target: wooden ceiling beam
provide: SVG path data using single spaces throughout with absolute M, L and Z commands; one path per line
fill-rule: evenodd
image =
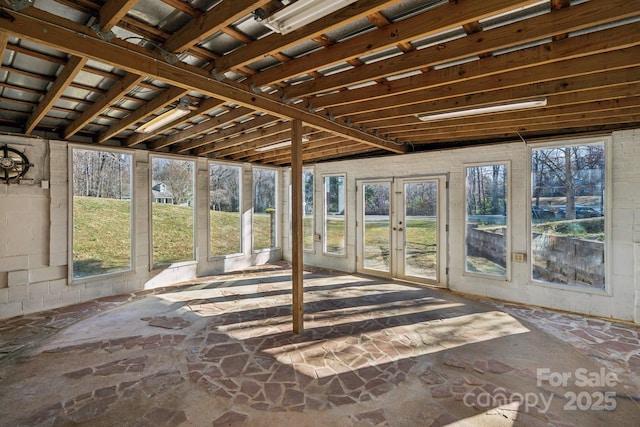
M 445 132 L 450 128 L 456 128 L 462 126 L 466 126 L 470 128 L 477 129 L 484 126 L 500 126 L 506 123 L 510 124 L 518 120 L 541 119 L 541 114 L 551 114 L 556 117 L 579 114 L 585 111 L 596 112 L 607 112 L 622 109 L 632 108 L 640 105 L 640 97 L 634 97 L 615 99 L 607 99 L 596 101 L 576 103 L 543 109 L 539 109 L 530 111 L 508 112 L 448 119 L 435 121 L 433 123 L 425 122 L 409 128 L 402 128 L 390 133 L 391 136 L 410 138 L 414 136 L 422 136 L 429 134 L 440 132 Z
M 281 119 L 268 115 L 254 116 L 252 119 L 241 124 L 237 124 L 232 127 L 222 129 L 214 133 L 205 136 L 199 139 L 187 141 L 176 147 L 174 151 L 180 153 L 184 152 L 208 145 L 213 145 L 224 141 L 231 137 L 237 136 L 271 124 L 279 122 Z M 216 127 L 225 125 L 243 117 L 246 117 L 248 113 L 240 114 L 233 111 L 216 118 Z M 243 107 L 236 110 L 245 110 Z
M 290 131 L 290 122 L 281 122 L 275 125 L 259 128 L 230 139 L 223 140 L 200 147 L 196 151 L 196 155 L 206 155 L 210 153 L 224 151 L 226 155 L 234 154 L 245 147 L 254 148 L 268 145 L 286 140 L 288 136 L 287 132 Z M 309 129 L 307 126 L 305 129 Z
M 295 60 L 269 69 L 251 78 L 249 82 L 258 87 L 278 82 L 351 59 L 357 58 L 366 53 L 371 53 L 391 47 L 403 42 L 407 42 L 458 27 L 468 22 L 486 17 L 514 8 L 534 3 L 534 1 L 493 0 L 478 2 L 458 2 L 437 7 L 422 14 L 392 24 L 380 29 L 368 32 L 363 35 L 347 40 L 325 49 L 301 57 Z M 309 91 L 305 84 L 305 92 Z M 377 68 L 382 63 L 377 63 Z
M 184 88 L 171 87 L 160 94 L 146 104 L 122 119 L 116 124 L 110 127 L 96 136 L 96 142 L 103 143 L 127 128 L 131 126 L 160 109 L 175 101 L 188 93 Z
M 620 119 L 630 125 L 634 123 L 640 123 L 640 109 L 636 108 L 628 113 L 606 117 L 600 117 L 592 115 L 588 113 L 582 113 L 571 118 L 567 117 L 557 119 L 552 116 L 546 117 L 545 122 L 532 120 L 530 123 L 515 123 L 511 126 L 490 128 L 477 130 L 471 130 L 464 126 L 459 129 L 454 130 L 438 135 L 426 135 L 422 141 L 418 139 L 415 145 L 429 144 L 447 141 L 460 141 L 474 139 L 483 139 L 501 136 L 510 135 L 516 138 L 518 134 L 534 133 L 545 131 L 566 131 L 573 128 L 579 128 L 587 126 L 603 126 L 620 124 Z
M 277 125 L 279 131 L 274 131 L 275 126 L 257 131 L 246 135 L 250 136 L 257 133 L 256 137 L 246 143 L 221 150 L 217 149 L 211 152 L 217 158 L 224 158 L 238 154 L 243 155 L 251 150 L 286 141 L 291 139 L 291 129 L 284 129 L 281 125 Z M 308 127 L 302 127 L 305 134 L 314 130 Z M 281 124 L 291 126 L 289 122 Z
M 428 101 L 388 108 L 360 114 L 354 114 L 347 117 L 357 124 L 363 124 L 368 127 L 377 127 L 381 123 L 389 123 L 398 118 L 420 114 L 436 113 L 465 108 L 477 107 L 517 101 L 547 96 L 548 97 L 591 90 L 595 88 L 605 88 L 609 87 L 611 91 L 615 91 L 617 86 L 640 81 L 640 67 L 631 67 L 563 79 L 550 80 L 531 85 L 530 84 L 502 89 L 437 99 L 429 99 Z M 412 118 L 417 122 L 418 118 Z
M 197 17 L 192 22 L 188 23 L 167 39 L 164 44 L 164 48 L 171 52 L 181 52 L 196 44 L 237 20 L 250 13 L 254 10 L 269 3 L 272 0 L 235 0 L 233 1 L 221 1 L 211 9 Z
M 8 43 L 9 35 L 0 33 L 0 58 L 3 58 L 4 56 L 5 51 L 8 45 Z M 0 60 L 0 64 L 1 66 L 1 62 Z
M 139 50 L 129 43 L 117 40 L 108 43 L 94 36 L 86 27 L 37 9 L 28 8 L 15 15 L 15 20 L 0 28 L 0 33 L 9 33 L 35 42 L 80 56 L 85 56 L 100 62 L 116 66 L 126 71 L 155 78 L 173 86 L 181 87 L 185 90 L 196 90 L 207 96 L 217 97 L 250 108 L 272 114 L 285 119 L 299 119 L 314 127 L 343 136 L 348 139 L 371 145 L 391 152 L 402 153 L 407 151 L 407 146 L 396 144 L 376 135 L 351 127 L 343 121 L 311 112 L 301 106 L 285 104 L 281 99 L 264 93 L 255 93 L 242 84 L 228 81 L 222 82 L 213 79 L 205 70 L 182 63 L 169 64 L 159 55 L 153 52 Z
M 102 32 L 108 32 L 122 20 L 130 9 L 139 1 L 137 0 L 107 0 L 105 4 L 99 9 L 99 22 Z
M 27 120 L 25 127 L 25 134 L 30 134 L 35 128 L 40 121 L 44 118 L 48 111 L 60 98 L 67 87 L 80 72 L 88 59 L 84 57 L 72 55 L 62 71 L 58 76 L 45 95 L 38 103 L 31 115 Z
M 142 81 L 144 77 L 134 74 L 127 74 L 124 78 L 111 87 L 102 97 L 97 100 L 88 108 L 84 111 L 63 130 L 62 134 L 65 139 L 69 138 L 75 134 L 87 124 L 100 115 L 103 111 L 111 106 L 115 100 L 119 99 Z
M 481 92 L 481 88 L 492 88 L 488 92 L 516 87 L 536 84 L 561 79 L 567 79 L 610 71 L 640 66 L 640 45 L 628 48 L 570 60 L 529 67 L 525 73 L 520 69 L 491 75 L 476 79 L 465 79 L 442 85 L 434 86 L 395 96 L 379 99 L 375 102 L 365 101 L 354 103 L 330 110 L 337 116 L 370 113 L 387 109 L 413 105 L 425 99 L 435 100 L 473 94 Z M 434 80 L 446 73 L 435 72 Z M 448 75 L 453 76 L 453 72 Z
M 274 33 L 260 39 L 242 48 L 232 52 L 216 60 L 215 67 L 219 74 L 241 66 L 246 65 L 256 60 L 279 52 L 295 45 L 305 40 L 314 38 L 343 25 L 348 22 L 362 18 L 397 2 L 393 0 L 369 0 L 367 1 L 360 1 L 339 10 L 327 16 L 308 24 L 301 28 L 285 35 Z
M 547 96 L 548 100 L 548 104 L 546 108 L 574 105 L 584 103 L 596 102 L 604 100 L 613 100 L 634 97 L 638 96 L 638 82 L 619 82 L 618 84 L 607 87 L 601 87 L 594 89 L 587 89 L 575 92 L 568 92 L 557 94 Z M 422 122 L 415 117 L 411 116 L 387 120 L 381 120 L 375 124 L 374 128 L 393 134 L 395 130 L 400 129 L 403 125 L 420 126 Z M 522 111 L 516 114 L 526 114 L 535 112 L 536 108 L 531 110 Z M 464 98 L 459 99 L 464 102 Z M 468 116 L 467 120 L 472 120 Z
M 380 85 L 370 86 L 315 98 L 310 100 L 316 108 L 329 107 L 335 115 L 342 115 L 346 105 L 353 105 L 358 111 L 357 103 L 361 101 L 370 105 L 378 105 L 370 101 L 373 99 L 398 96 L 406 93 L 433 88 L 462 81 L 523 70 L 527 68 L 618 50 L 640 44 L 637 34 L 640 30 L 640 22 L 626 25 L 524 49 L 493 57 L 482 58 L 477 61 L 436 70 L 430 70 L 421 74 L 392 81 L 387 81 Z M 484 86 L 477 85 L 476 92 Z M 500 81 L 495 77 L 494 82 Z
M 135 133 L 128 137 L 125 143 L 126 146 L 131 147 L 152 138 L 157 135 L 182 124 L 184 124 L 197 117 L 206 116 L 207 112 L 224 104 L 224 101 L 216 98 L 207 98 L 199 103 L 197 107 L 193 109 L 186 115 L 178 120 L 168 124 L 160 128 L 153 132 L 147 133 Z M 177 131 L 174 135 L 179 134 L 185 135 L 185 139 L 193 134 L 189 131 L 198 125 L 182 130 Z M 160 145 L 160 141 L 164 141 L 166 139 L 161 137 L 159 141 L 156 139 L 152 145 L 153 148 L 158 144 L 157 150 L 171 144 Z
M 244 155 L 240 155 L 233 159 L 241 159 L 246 162 L 251 162 L 267 163 L 272 162 L 277 159 L 280 159 L 284 157 L 290 156 L 290 150 L 289 146 L 284 148 L 258 153 L 248 153 Z M 345 139 L 338 137 L 332 136 L 329 138 L 317 140 L 315 139 L 303 143 L 303 152 L 340 143 L 344 143 Z
M 475 34 L 435 46 L 404 54 L 394 61 L 385 62 L 383 67 L 377 62 L 360 67 L 357 73 L 338 73 L 316 79 L 284 89 L 286 96 L 290 99 L 311 95 L 402 73 L 470 57 L 477 55 L 544 39 L 552 36 L 558 32 L 558 27 L 568 31 L 574 31 L 607 23 L 637 14 L 640 3 L 634 4 L 624 0 L 615 0 L 620 4 L 613 9 L 606 4 L 598 2 L 588 2 L 548 14 L 540 15 L 529 19 Z
M 320 159 L 324 160 L 333 158 L 334 157 L 342 157 L 346 155 L 352 155 L 361 154 L 374 151 L 371 147 L 368 147 L 361 144 L 346 145 L 342 144 L 336 144 L 332 147 L 326 147 L 320 151 L 310 152 L 303 152 L 303 163 L 308 163 Z M 271 163 L 278 166 L 282 166 L 290 164 L 290 158 L 283 157 L 274 161 Z

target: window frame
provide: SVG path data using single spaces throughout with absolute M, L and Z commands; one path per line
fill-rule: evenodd
M 67 148 L 68 164 L 67 163 L 68 171 L 68 228 L 67 232 L 68 236 L 67 243 L 68 252 L 67 281 L 70 284 L 80 284 L 120 275 L 132 274 L 136 269 L 136 235 L 135 230 L 136 216 L 135 199 L 136 195 L 135 184 L 135 150 L 102 146 L 96 147 L 88 145 L 74 143 L 70 143 Z M 129 268 L 118 271 L 76 278 L 74 276 L 74 258 L 73 254 L 74 244 L 74 216 L 73 212 L 74 204 L 73 156 L 74 149 L 89 151 L 102 152 L 110 152 L 129 155 L 131 160 L 129 177 L 130 197 L 130 205 L 129 214 L 130 222 L 129 227 L 130 239 L 129 258 L 130 256 Z
M 280 190 L 279 186 L 281 181 L 280 173 L 280 169 L 275 167 L 261 166 L 251 166 L 251 190 L 252 194 L 251 199 L 251 253 L 258 253 L 271 251 L 280 249 L 280 211 L 279 206 L 281 199 Z M 275 212 L 276 217 L 274 225 L 275 229 L 275 245 L 268 248 L 255 249 L 255 233 L 254 224 L 255 202 L 255 169 L 271 170 L 275 172 L 275 182 L 274 186 L 275 196 L 274 194 Z
M 322 221 L 323 234 L 322 251 L 323 255 L 342 258 L 347 258 L 348 234 L 347 220 L 348 210 L 348 205 L 347 201 L 348 195 L 347 173 L 328 173 L 322 175 L 323 207 L 322 205 L 323 210 Z M 327 212 L 328 208 L 327 193 L 327 179 L 334 177 L 343 177 L 344 181 L 344 225 L 343 229 L 344 249 L 342 253 L 328 252 L 327 249 Z
M 243 180 L 244 170 L 241 164 L 230 162 L 207 160 L 207 213 L 207 252 L 208 260 L 223 259 L 241 256 L 244 252 L 245 243 L 243 237 L 244 224 L 243 217 Z M 219 255 L 211 255 L 211 217 L 210 213 L 211 199 L 211 188 L 210 169 L 212 165 L 218 165 L 234 167 L 238 169 L 238 201 L 239 207 L 239 238 L 240 244 L 239 251 L 234 253 Z
M 150 271 L 161 269 L 165 268 L 169 266 L 173 267 L 196 264 L 198 262 L 197 258 L 197 241 L 196 237 L 197 225 L 196 226 L 197 216 L 197 162 L 194 158 L 183 156 L 167 154 L 155 154 L 149 154 L 148 181 L 148 215 L 149 237 L 149 267 Z M 153 195 L 152 191 L 153 183 L 153 158 L 167 159 L 181 161 L 187 161 L 192 162 L 193 166 L 192 175 L 192 209 L 193 213 L 192 218 L 193 223 L 192 238 L 192 249 L 193 259 L 160 264 L 154 263 L 153 236 Z
M 463 276 L 468 276 L 489 279 L 500 282 L 512 282 L 512 197 L 511 160 L 499 160 L 495 161 L 463 163 L 464 189 L 463 219 L 464 223 L 463 244 L 463 264 L 462 268 Z M 506 245 L 505 249 L 506 253 L 506 262 L 505 275 L 501 276 L 484 273 L 471 272 L 467 270 L 467 169 L 471 167 L 486 167 L 495 165 L 504 165 L 507 169 L 505 182 L 506 188 L 506 194 L 505 198 L 506 204 L 506 231 L 505 235 Z
M 612 242 L 612 187 L 613 183 L 612 176 L 612 136 L 600 136 L 596 137 L 554 140 L 527 145 L 527 186 L 526 191 L 527 247 L 528 279 L 528 285 L 556 289 L 571 292 L 576 292 L 588 294 L 612 296 Z M 604 202 L 605 220 L 604 227 L 605 237 L 604 241 L 605 277 L 604 289 L 589 288 L 584 286 L 554 283 L 533 279 L 532 242 L 532 203 L 531 199 L 532 183 L 532 153 L 534 149 L 555 148 L 584 145 L 594 145 L 603 143 L 605 159 L 605 190 Z
M 316 197 L 315 193 L 316 189 L 316 172 L 314 166 L 310 166 L 306 167 L 303 167 L 302 173 L 303 173 L 302 179 L 303 193 L 303 241 L 304 239 L 304 216 L 305 190 L 306 190 L 305 186 L 304 175 L 305 171 L 310 170 L 313 178 L 312 181 L 312 201 L 311 226 L 312 244 L 310 248 L 304 247 L 304 240 L 303 243 L 303 252 L 310 253 L 315 253 L 315 242 L 316 226 L 315 222 L 316 214 Z

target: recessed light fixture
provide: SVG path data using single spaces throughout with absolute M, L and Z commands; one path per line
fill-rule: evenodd
M 416 116 L 423 121 L 430 121 L 442 119 L 462 117 L 489 113 L 502 112 L 523 109 L 538 107 L 542 107 L 547 105 L 547 98 L 538 98 L 529 100 L 508 103 L 504 103 L 478 107 L 457 110 L 440 113 L 430 114 L 420 114 Z
M 305 25 L 315 21 L 333 12 L 353 3 L 358 0 L 298 0 L 268 17 L 260 20 L 261 23 L 274 31 L 283 35 L 287 34 Z

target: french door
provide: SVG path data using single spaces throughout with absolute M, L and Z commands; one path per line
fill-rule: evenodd
M 393 178 L 358 181 L 358 249 L 357 266 L 359 272 L 431 284 L 446 287 L 446 176 L 413 178 Z

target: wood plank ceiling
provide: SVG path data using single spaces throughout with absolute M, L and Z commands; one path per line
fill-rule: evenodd
M 274 165 L 290 165 L 290 120 L 297 119 L 304 123 L 303 159 L 304 163 L 489 143 L 526 138 L 604 131 L 640 126 L 640 0 L 392 0 L 361 0 L 286 35 L 273 32 L 255 17 L 257 11 L 267 16 L 292 1 L 202 0 L 0 0 L 0 131 L 165 152 Z M 546 97 L 547 106 L 530 109 L 424 121 L 418 115 Z M 137 127 L 182 102 L 189 105 L 189 114 L 151 133 L 136 132 Z M 263 149 L 279 143 L 281 148 Z

